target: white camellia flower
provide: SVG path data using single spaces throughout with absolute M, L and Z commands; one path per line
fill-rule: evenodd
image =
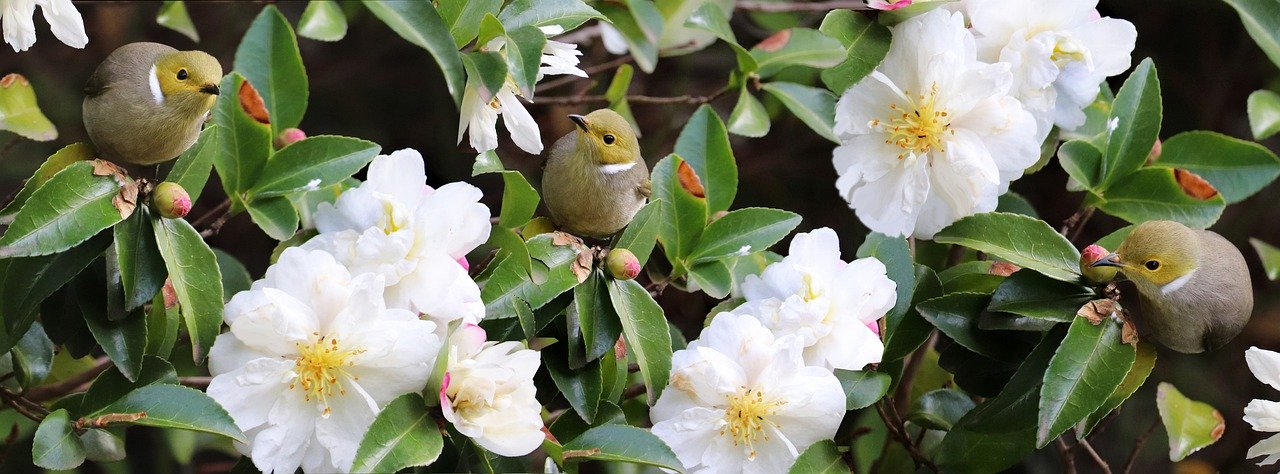
M 876 330 L 870 329 L 894 306 L 896 299 L 895 283 L 887 277 L 885 265 L 875 258 L 864 258 L 849 262 L 841 260 L 838 235 L 830 228 L 821 228 L 808 233 L 797 234 L 791 242 L 789 253 L 783 260 L 767 267 L 760 276 L 749 275 L 742 285 L 746 302 L 732 312 L 756 317 L 777 336 L 794 335 L 802 341 L 805 364 L 834 369 L 860 370 L 867 364 L 880 362 L 884 348 Z
M 1265 350 L 1250 346 L 1245 355 L 1248 367 L 1258 380 L 1280 390 L 1280 353 Z M 1243 419 L 1251 425 L 1255 431 L 1266 432 L 1280 432 L 1280 402 L 1254 399 L 1245 407 Z M 1261 456 L 1267 456 L 1257 465 L 1270 465 L 1280 461 L 1280 434 L 1275 434 L 1257 443 L 1248 450 L 1246 458 L 1255 458 Z
M 36 35 L 33 17 L 36 5 L 40 6 L 43 16 L 49 24 L 54 35 L 64 43 L 75 48 L 84 48 L 88 41 L 81 15 L 70 0 L 0 0 L 0 15 L 3 26 L 3 34 L 5 42 L 12 46 L 15 52 L 27 51 L 36 41 Z
M 828 369 L 804 364 L 801 342 L 794 335 L 777 338 L 753 316 L 720 312 L 701 333 L 700 338 L 674 354 L 669 383 L 651 410 L 652 432 L 670 446 L 687 470 L 756 473 L 786 472 L 800 453 L 814 443 L 834 436 L 845 411 L 845 397 L 839 381 Z
M 909 6 L 913 4 L 913 0 L 867 0 L 868 6 L 873 9 L 888 11 L 895 10 Z
M 539 352 L 524 348 L 520 342 L 486 342 L 486 332 L 478 326 L 467 324 L 460 327 L 450 336 L 447 366 L 439 396 L 444 416 L 460 433 L 473 439 L 482 447 L 501 456 L 513 457 L 528 454 L 540 446 L 545 437 L 542 429 L 541 406 L 535 397 L 536 389 L 533 379 L 540 363 Z
M 976 36 L 980 59 L 990 62 L 1010 63 L 1014 76 L 1013 93 L 1036 118 L 1041 139 L 1045 138 L 1054 124 L 1068 131 L 1083 125 L 1086 119 L 1083 109 L 1094 101 L 1105 78 L 1122 73 L 1130 67 L 1136 38 L 1135 26 L 1126 20 L 1098 16 L 1096 0 L 1025 0 L 1014 2 L 995 0 L 964 0 Z
M 926 239 L 961 217 L 996 209 L 997 197 L 1040 156 L 1035 120 L 1009 92 L 1013 80 L 1007 64 L 987 64 L 977 61 L 974 39 L 960 14 L 937 8 L 894 27 L 890 50 L 878 69 L 846 91 L 837 104 L 834 130 L 843 143 L 834 150 L 834 164 L 839 176 L 835 186 L 869 229 L 892 236 L 910 235 Z
M 238 450 L 252 459 L 256 467 L 264 472 L 291 473 L 300 467 L 309 472 L 349 471 L 360 441 L 381 408 L 401 394 L 419 391 L 427 384 L 441 340 L 434 334 L 435 324 L 405 310 L 384 307 L 382 276 L 368 273 L 352 277 L 346 269 L 325 252 L 289 248 L 250 289 L 236 294 L 225 307 L 224 318 L 231 330 L 218 336 L 208 355 L 212 380 L 207 393 L 224 407 L 247 436 L 248 444 L 236 444 Z
M 463 94 L 457 141 L 461 143 L 463 135 L 470 129 L 469 144 L 476 150 L 482 152 L 496 149 L 498 145 L 496 125 L 499 116 L 518 147 L 531 154 L 540 154 L 543 149 L 539 127 L 520 100 L 523 96 L 516 86 L 513 78 L 509 76 L 502 86 L 486 103 L 477 84 L 469 80 Z M 586 73 L 578 67 L 580 53 L 576 45 L 548 39 L 542 50 L 541 59 L 537 81 L 548 75 L 573 75 L 586 78 Z M 501 36 L 491 40 L 479 50 L 506 54 L 506 38 Z M 555 25 L 539 27 L 548 37 L 563 33 L 563 28 Z
M 327 251 L 356 274 L 370 272 L 385 278 L 387 306 L 406 309 L 429 316 L 442 327 L 452 320 L 477 322 L 485 315 L 479 289 L 458 260 L 489 238 L 489 209 L 479 202 L 481 190 L 467 183 L 451 183 L 436 189 L 426 186 L 423 159 L 416 150 L 405 149 L 375 158 L 369 166 L 367 180 L 358 187 L 344 192 L 333 204 L 323 203 L 316 209 L 315 220 L 319 234 L 304 244 L 303 248 Z

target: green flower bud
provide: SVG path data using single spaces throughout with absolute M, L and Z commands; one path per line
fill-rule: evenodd
M 641 272 L 641 266 L 636 256 L 629 250 L 622 248 L 611 249 L 606 257 L 606 266 L 611 276 L 616 279 L 625 280 L 629 280 L 635 278 Z
M 192 202 L 188 193 L 181 185 L 171 182 L 162 182 L 155 187 L 151 194 L 152 208 L 162 216 L 168 218 L 181 218 L 188 214 L 192 206 Z

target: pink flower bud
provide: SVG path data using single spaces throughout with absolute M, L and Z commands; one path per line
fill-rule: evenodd
M 465 271 L 469 271 L 470 267 L 468 262 L 465 256 L 457 259 L 457 261 L 462 267 Z
M 626 280 L 632 279 L 639 275 L 641 267 L 637 257 L 633 253 L 626 249 L 621 248 L 611 249 L 606 258 L 606 266 L 609 272 L 615 279 Z
M 1092 264 L 1110 254 L 1106 249 L 1098 245 L 1094 244 L 1088 246 L 1081 252 L 1080 265 L 1081 274 L 1088 280 L 1097 283 L 1109 281 L 1115 278 L 1118 269 L 1116 267 L 1104 266 L 1094 267 Z
M 868 6 L 873 9 L 888 11 L 895 10 L 909 6 L 913 3 L 913 0 L 868 0 Z
M 162 216 L 168 218 L 181 218 L 188 214 L 192 206 L 192 202 L 188 193 L 181 185 L 171 182 L 161 182 L 152 192 L 151 198 L 153 208 Z
M 297 128 L 287 128 L 280 133 L 274 140 L 274 145 L 276 149 L 283 148 L 291 144 L 302 140 L 306 138 L 306 134 L 301 130 Z

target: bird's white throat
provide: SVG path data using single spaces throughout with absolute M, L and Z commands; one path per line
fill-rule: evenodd
M 1161 294 L 1167 295 L 1179 289 L 1189 282 L 1193 277 L 1195 273 L 1195 269 L 1176 279 L 1161 287 Z
M 156 104 L 160 104 L 163 103 L 164 97 L 157 74 L 157 69 L 155 65 L 153 65 L 148 74 L 150 91 Z
M 630 169 L 637 164 L 633 161 L 632 163 L 599 165 L 599 170 L 606 175 L 610 175 L 625 171 Z

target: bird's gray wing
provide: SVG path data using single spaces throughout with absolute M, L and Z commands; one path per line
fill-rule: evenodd
M 108 86 L 108 83 L 103 74 L 103 68 L 97 68 L 86 82 L 84 89 L 85 96 L 90 98 L 99 96 L 105 92 Z

